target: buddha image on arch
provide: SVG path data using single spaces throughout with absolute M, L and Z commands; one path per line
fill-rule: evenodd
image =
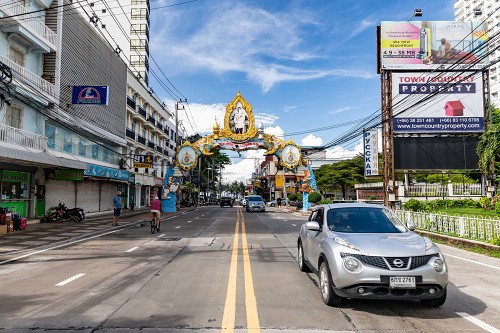
M 246 111 L 242 106 L 241 103 L 238 102 L 235 108 L 232 112 L 230 116 L 230 120 L 229 120 L 231 131 L 236 134 L 243 134 L 247 132 L 248 131 L 249 121 L 248 115 Z

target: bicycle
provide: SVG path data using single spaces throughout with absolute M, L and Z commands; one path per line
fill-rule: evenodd
M 156 211 L 154 214 L 153 212 L 153 217 L 151 221 L 150 222 L 151 233 L 154 234 L 156 230 L 157 231 L 160 231 L 159 226 L 158 219 Z

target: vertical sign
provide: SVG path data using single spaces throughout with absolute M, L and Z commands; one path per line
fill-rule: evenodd
M 365 131 L 363 135 L 364 153 L 364 162 L 365 176 L 379 176 L 378 167 L 378 129 L 372 129 L 369 131 Z

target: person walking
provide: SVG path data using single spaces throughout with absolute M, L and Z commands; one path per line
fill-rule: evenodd
M 113 213 L 113 219 L 112 226 L 116 226 L 120 225 L 118 223 L 121 212 L 121 210 L 123 206 L 123 199 L 121 195 L 121 191 L 117 191 L 116 195 L 113 197 L 112 202 L 114 212 Z
M 281 198 L 277 198 L 276 203 L 277 201 L 277 205 L 279 211 L 281 208 L 282 199 Z
M 151 203 L 151 212 L 154 219 L 155 217 L 156 221 L 156 230 L 159 231 L 160 231 L 160 226 L 161 206 L 161 202 L 158 197 L 155 197 Z

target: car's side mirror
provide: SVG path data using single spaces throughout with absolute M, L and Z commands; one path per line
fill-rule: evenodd
M 306 228 L 311 231 L 320 231 L 321 229 L 321 227 L 319 223 L 315 221 L 310 221 L 306 223 Z
M 411 231 L 413 231 L 417 228 L 416 227 L 415 223 L 411 221 L 407 221 L 406 226 L 407 224 L 407 228 Z

